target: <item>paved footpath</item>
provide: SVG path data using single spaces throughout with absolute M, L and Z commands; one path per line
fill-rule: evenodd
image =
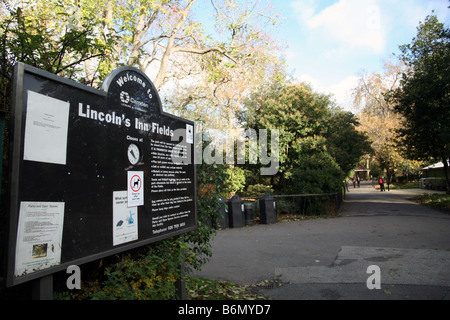
M 413 299 L 450 300 L 450 215 L 419 205 L 409 200 L 414 195 L 430 191 L 420 189 L 379 191 L 367 184 L 357 188 L 351 188 L 345 199 L 342 216 L 336 218 L 290 222 L 222 230 L 218 232 L 212 243 L 213 256 L 200 273 L 195 271 L 194 275 L 210 279 L 225 280 L 244 285 L 257 285 L 258 291 L 273 299 L 296 300 L 313 299 L 317 300 L 352 299 Z M 380 268 L 380 289 L 368 289 L 366 280 L 376 274 L 367 273 L 368 267 L 374 265 Z

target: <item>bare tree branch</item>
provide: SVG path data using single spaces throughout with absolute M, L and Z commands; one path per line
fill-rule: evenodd
M 167 69 L 169 59 L 171 54 L 172 54 L 177 33 L 181 28 L 186 20 L 189 12 L 192 6 L 197 0 L 191 0 L 187 5 L 184 10 L 180 11 L 181 12 L 181 16 L 173 29 L 161 61 L 160 69 L 154 81 L 155 88 L 159 88 L 163 82 Z
M 188 48 L 184 48 L 178 47 L 180 48 L 175 48 L 174 47 L 173 52 L 181 52 L 197 54 L 201 55 L 206 54 L 213 52 L 217 52 L 223 55 L 232 61 L 237 64 L 238 62 L 226 52 L 226 51 L 219 47 L 212 47 L 205 49 Z

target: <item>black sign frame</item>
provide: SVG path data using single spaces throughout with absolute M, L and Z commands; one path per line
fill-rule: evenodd
M 193 136 L 194 122 L 163 112 L 159 95 L 150 79 L 138 69 L 125 66 L 115 70 L 106 78 L 101 91 L 21 63 L 15 65 L 12 95 L 8 199 L 9 224 L 7 278 L 8 287 L 47 276 L 66 269 L 71 265 L 79 265 L 188 232 L 197 228 L 196 169 L 194 162 L 194 144 L 186 141 L 187 136 L 172 142 L 173 131 L 189 127 Z M 61 243 L 61 257 L 58 263 L 25 272 L 20 275 L 15 274 L 16 251 L 21 204 L 26 203 L 64 203 Z M 65 164 L 49 163 L 60 159 L 42 160 L 24 159 L 27 109 L 27 97 L 31 91 L 69 104 L 67 146 Z M 114 207 L 114 192 L 127 190 L 127 185 L 131 183 L 126 176 L 128 171 L 142 172 L 144 194 L 139 195 L 145 203 L 136 205 L 138 220 L 138 238 L 118 244 L 112 244 L 115 223 L 111 218 Z M 185 164 L 167 166 L 169 149 L 174 146 L 185 146 Z M 126 151 L 133 144 L 142 155 L 137 155 L 132 151 Z M 167 221 L 174 219 L 180 223 L 170 225 Z M 170 182 L 177 188 L 167 189 Z M 164 172 L 168 172 L 171 178 L 164 178 Z M 152 150 L 160 149 L 159 153 Z

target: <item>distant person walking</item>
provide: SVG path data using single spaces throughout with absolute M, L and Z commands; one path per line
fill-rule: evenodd
M 380 192 L 385 191 L 384 184 L 384 177 L 380 177 L 378 181 L 378 182 L 380 186 Z

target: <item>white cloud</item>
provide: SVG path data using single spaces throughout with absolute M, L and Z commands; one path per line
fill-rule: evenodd
M 314 77 L 307 74 L 302 74 L 296 77 L 296 79 L 297 82 L 303 82 L 311 85 L 314 90 L 317 91 L 323 92 L 325 89 L 325 87 L 321 85 L 319 80 Z
M 305 21 L 306 21 L 311 18 L 314 14 L 316 10 L 316 7 L 317 1 L 313 0 L 298 0 L 291 3 L 291 6 L 299 17 L 300 20 Z
M 351 110 L 353 105 L 352 92 L 357 85 L 359 78 L 355 76 L 347 76 L 338 82 L 329 86 L 328 91 L 333 94 L 335 98 L 338 105 L 347 110 Z
M 300 22 L 308 28 L 311 36 L 315 38 L 319 37 L 322 43 L 327 42 L 331 44 L 346 48 L 346 51 L 364 49 L 376 54 L 384 51 L 386 43 L 386 31 L 382 22 L 381 9 L 377 4 L 376 0 L 340 0 L 334 4 L 320 10 L 317 9 L 317 4 L 310 0 L 297 0 L 291 4 Z
M 351 111 L 352 107 L 352 91 L 357 85 L 359 78 L 356 76 L 347 76 L 335 83 L 332 83 L 328 85 L 325 84 L 320 80 L 310 75 L 306 74 L 302 74 L 296 77 L 297 82 L 303 82 L 307 83 L 311 85 L 314 91 L 327 94 L 332 94 L 334 97 L 337 104 L 344 109 Z

